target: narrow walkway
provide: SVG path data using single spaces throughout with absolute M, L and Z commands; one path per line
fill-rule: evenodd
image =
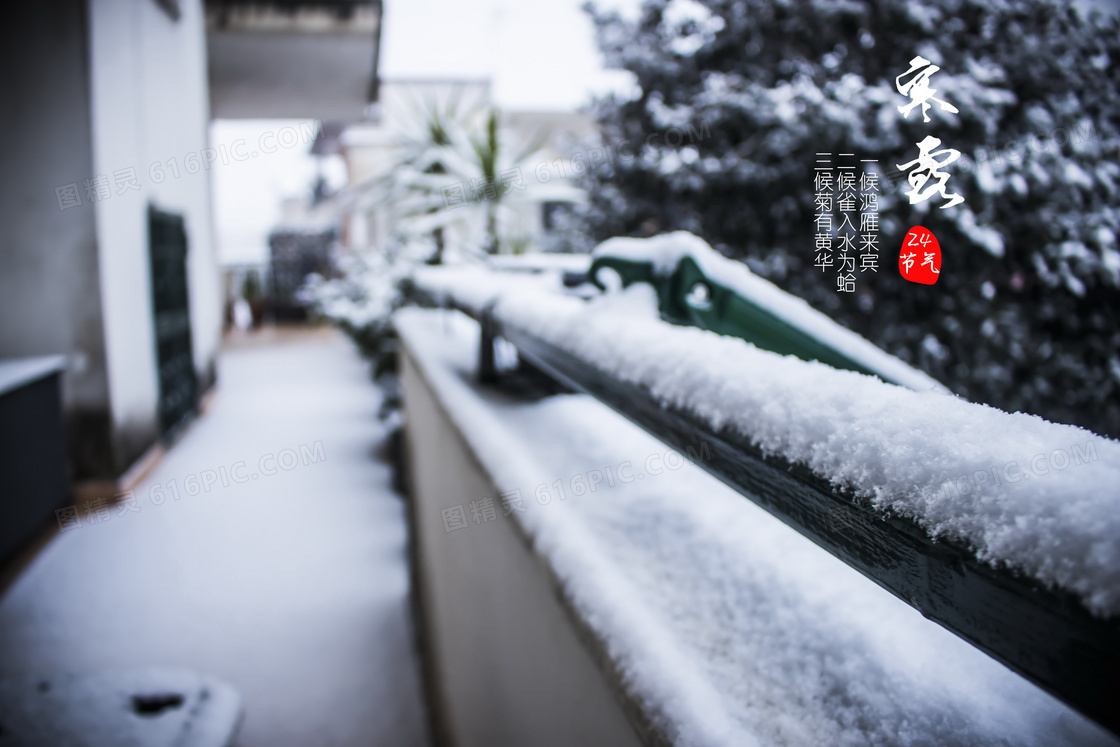
M 376 455 L 386 434 L 376 417 L 379 397 L 352 345 L 334 331 L 274 335 L 265 343 L 225 351 L 220 361 L 219 393 L 214 404 L 136 490 L 135 512 L 118 505 L 101 523 L 68 530 L 50 544 L 0 602 L 0 673 L 85 672 L 147 666 L 184 667 L 223 679 L 239 690 L 247 708 L 238 747 L 335 747 L 427 744 L 427 738 L 407 600 L 405 506 L 390 488 L 390 470 Z

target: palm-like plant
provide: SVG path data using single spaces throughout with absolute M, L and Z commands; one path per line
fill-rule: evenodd
M 499 252 L 503 243 L 516 251 L 518 238 L 501 239 L 503 212 L 512 211 L 518 201 L 524 199 L 526 188 L 507 187 L 505 179 L 526 163 L 542 142 L 539 136 L 518 151 L 510 149 L 500 129 L 498 112 L 481 106 L 463 107 L 459 93 L 454 93 L 442 105 L 433 99 L 414 109 L 415 119 L 392 140 L 388 164 L 377 176 L 347 191 L 348 207 L 362 211 L 377 207 L 389 212 L 396 220 L 396 235 L 390 245 L 371 252 L 341 257 L 339 278 L 310 277 L 302 292 L 319 314 L 340 324 L 374 362 L 375 375 L 392 375 L 396 364 L 396 335 L 391 314 L 408 300 L 406 279 L 417 265 L 442 263 L 454 229 L 465 228 L 466 238 L 457 248 L 482 256 Z M 445 190 L 456 183 L 465 192 L 479 188 L 486 199 L 471 200 L 454 210 L 445 201 Z M 420 238 L 432 240 L 435 252 L 427 253 Z
M 486 184 L 496 185 L 493 198 L 485 202 L 485 231 L 483 247 L 488 254 L 497 254 L 499 247 L 499 240 L 497 230 L 497 206 L 504 193 L 500 186 L 498 163 L 500 148 L 498 138 L 498 117 L 495 111 L 491 110 L 487 119 L 484 137 L 470 140 L 482 178 Z
M 431 238 L 436 248 L 428 262 L 441 263 L 452 227 L 464 228 L 468 238 L 462 244 L 462 249 L 488 254 L 498 253 L 502 246 L 501 231 L 504 213 L 523 198 L 524 185 L 516 186 L 509 181 L 515 174 L 524 179 L 520 169 L 544 141 L 539 134 L 518 151 L 512 151 L 500 129 L 498 112 L 478 106 L 462 108 L 460 96 L 454 93 L 443 106 L 432 99 L 417 111 L 416 121 L 400 134 L 393 146 L 394 154 L 389 166 L 378 176 L 357 188 L 361 205 L 385 207 L 398 217 L 397 232 L 404 241 L 422 236 Z M 458 206 L 449 206 L 445 194 L 448 189 L 458 189 L 464 202 Z

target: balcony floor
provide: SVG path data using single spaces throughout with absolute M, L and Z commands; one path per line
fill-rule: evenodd
M 376 416 L 379 396 L 353 346 L 337 332 L 315 331 L 264 334 L 225 351 L 219 362 L 219 390 L 215 402 L 135 489 L 139 512 L 112 507 L 106 520 L 66 531 L 48 545 L 0 601 L 0 674 L 78 672 L 156 666 L 187 668 L 225 680 L 241 693 L 246 711 L 238 747 L 419 745 L 428 743 L 408 602 L 405 505 L 390 487 L 390 468 L 376 456 L 387 432 Z M 190 497 L 187 490 L 208 477 L 207 469 L 215 473 L 208 491 Z M 305 453 L 290 470 L 276 469 L 273 458 L 291 465 L 288 449 L 298 456 Z M 158 506 L 151 501 L 153 484 L 169 496 Z M 242 485 L 232 481 L 231 470 L 242 460 L 235 474 L 250 477 Z M 326 458 L 312 462 L 316 442 L 321 442 Z M 170 495 L 173 481 L 180 500 Z

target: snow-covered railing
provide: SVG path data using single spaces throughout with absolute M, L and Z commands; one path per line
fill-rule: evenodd
M 555 276 L 511 276 L 475 268 L 431 268 L 417 273 L 415 284 L 439 304 L 463 311 L 481 321 L 485 353 L 495 336 L 510 341 L 522 359 L 570 387 L 592 395 L 676 449 L 704 442 L 712 449 L 704 468 L 933 620 L 1120 735 L 1120 444 L 1087 431 L 963 401 L 940 391 L 914 391 L 860 374 L 761 350 L 745 341 L 660 321 L 653 289 L 641 284 L 588 302 L 561 294 Z
M 587 278 L 602 290 L 612 283 L 625 286 L 642 281 L 656 288 L 661 316 L 671 323 L 690 325 L 747 340 L 760 348 L 809 360 L 818 360 L 837 368 L 873 375 L 885 381 L 920 391 L 948 391 L 940 382 L 901 361 L 809 306 L 806 302 L 753 274 L 744 264 L 723 258 L 701 239 L 683 230 L 647 239 L 620 237 L 605 241 L 596 248 Z

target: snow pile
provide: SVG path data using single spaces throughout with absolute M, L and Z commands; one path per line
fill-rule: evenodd
M 427 257 L 422 248 L 415 245 L 404 245 L 393 251 L 373 251 L 349 254 L 338 257 L 336 262 L 341 272 L 340 277 L 327 279 L 317 274 L 310 274 L 300 292 L 300 299 L 313 305 L 317 313 L 353 329 L 387 326 L 392 312 L 402 304 L 399 282 Z
M 493 269 L 528 272 L 538 272 L 548 270 L 574 272 L 586 272 L 592 258 L 587 254 L 583 254 L 556 252 L 535 252 L 518 255 L 492 255 L 487 257 L 486 262 Z
M 673 463 L 665 446 L 588 396 L 556 396 L 531 404 L 516 403 L 472 389 L 478 326 L 461 315 L 406 309 L 394 317 L 407 350 L 500 491 L 519 489 L 525 498 L 526 512 L 511 514 L 556 577 L 566 598 L 605 648 L 629 695 L 670 743 L 694 745 L 927 745 L 931 744 L 1116 745 L 1116 741 L 1048 695 L 918 613 L 701 470 L 683 460 Z M 608 298 L 594 314 L 642 319 L 649 299 Z M 625 463 L 635 472 L 629 481 L 603 479 L 593 491 L 574 491 L 577 477 L 585 484 L 611 470 L 618 479 Z M 536 498 L 537 487 L 547 487 L 554 498 L 544 505 Z M 568 492 L 558 500 L 557 478 Z
M 948 392 L 939 382 L 887 353 L 859 335 L 841 326 L 799 298 L 788 293 L 750 271 L 744 264 L 724 258 L 698 237 L 683 230 L 646 239 L 620 237 L 610 239 L 597 246 L 592 257 L 616 257 L 638 261 L 652 261 L 656 275 L 669 275 L 675 270 L 681 258 L 688 256 L 694 260 L 706 276 L 774 314 L 788 323 L 823 341 L 853 361 L 893 382 L 921 391 L 933 390 Z
M 1076 427 L 1051 423 L 1036 416 L 1008 413 L 934 392 L 916 392 L 874 378 L 760 350 L 743 340 L 659 321 L 652 289 L 642 284 L 588 303 L 547 290 L 542 279 L 510 278 L 479 270 L 449 268 L 416 275 L 420 286 L 475 310 L 490 306 L 500 324 L 535 336 L 595 364 L 601 371 L 650 391 L 662 404 L 688 412 L 713 429 L 730 429 L 767 454 L 805 465 L 836 487 L 849 489 L 879 510 L 909 517 L 933 536 L 964 541 L 982 561 L 1021 569 L 1040 581 L 1075 592 L 1095 614 L 1112 617 L 1120 613 L 1120 444 Z
M 421 267 L 412 273 L 413 281 L 418 288 L 433 296 L 438 304 L 459 307 L 476 316 L 481 313 L 493 302 L 507 293 L 515 293 L 520 289 L 533 288 L 541 297 L 558 292 L 558 277 L 553 273 L 513 274 L 487 271 L 484 267 L 470 265 L 436 267 Z

